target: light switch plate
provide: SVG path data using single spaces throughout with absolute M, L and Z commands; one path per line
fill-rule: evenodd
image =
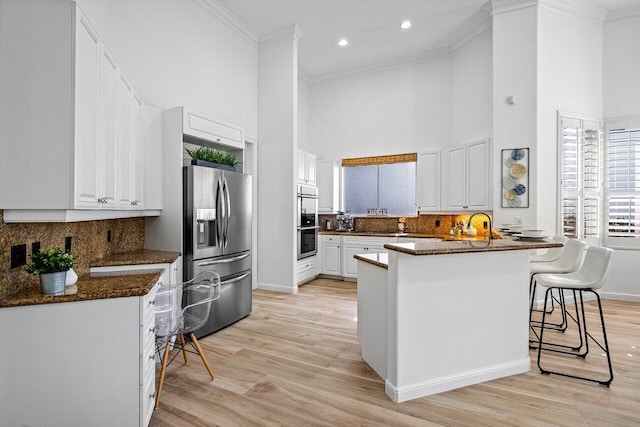
M 523 217 L 521 216 L 515 216 L 515 224 L 518 225 L 523 225 Z

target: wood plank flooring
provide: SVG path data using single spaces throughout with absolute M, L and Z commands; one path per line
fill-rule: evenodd
M 614 379 L 610 388 L 558 376 L 541 375 L 536 365 L 537 352 L 531 349 L 532 369 L 529 373 L 496 380 L 398 404 L 391 401 L 384 392 L 384 381 L 361 359 L 356 334 L 356 283 L 318 279 L 301 287 L 298 294 L 284 294 L 254 290 L 253 314 L 235 324 L 200 340 L 216 376 L 212 382 L 201 361 L 194 355 L 186 366 L 178 356 L 169 367 L 159 407 L 154 413 L 150 426 L 342 426 L 346 425 L 415 426 L 443 425 L 448 426 L 554 425 L 573 426 L 640 426 L 640 304 L 604 300 L 605 320 L 613 359 Z M 572 357 L 551 355 L 543 359 L 547 365 L 581 369 L 582 365 L 604 369 L 603 358 L 594 347 L 585 361 Z M 597 307 L 590 301 L 586 306 L 588 323 L 597 326 Z

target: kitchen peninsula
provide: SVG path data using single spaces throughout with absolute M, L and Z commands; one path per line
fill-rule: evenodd
M 528 306 L 529 250 L 562 246 L 550 241 L 524 241 L 497 239 L 387 244 L 388 254 L 372 254 L 358 255 L 358 339 L 362 348 L 362 357 L 385 381 L 385 391 L 394 402 L 401 402 L 485 381 L 530 371 L 528 343 Z

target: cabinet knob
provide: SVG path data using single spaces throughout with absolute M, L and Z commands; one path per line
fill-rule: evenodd
M 150 333 L 155 333 L 156 329 L 157 328 L 149 328 L 148 331 Z
M 153 354 L 149 356 L 149 360 L 154 360 L 155 358 L 155 354 Z
M 152 393 L 149 395 L 149 399 L 155 399 L 156 393 L 154 393 L 156 392 Z
M 149 300 L 149 305 L 155 305 L 155 300 L 151 300 L 150 302 Z

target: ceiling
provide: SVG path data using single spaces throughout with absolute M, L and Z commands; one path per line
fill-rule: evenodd
M 298 58 L 300 70 L 312 80 L 320 79 L 342 73 L 401 62 L 437 51 L 454 45 L 468 34 L 490 21 L 490 8 L 485 6 L 488 0 L 215 0 L 253 31 L 258 38 L 264 38 L 297 24 L 306 35 L 299 41 Z M 606 11 L 612 11 L 640 5 L 640 0 L 579 0 Z M 408 18 L 413 24 L 409 30 L 402 30 L 399 23 Z M 349 41 L 349 46 L 341 48 L 336 44 L 341 37 Z

